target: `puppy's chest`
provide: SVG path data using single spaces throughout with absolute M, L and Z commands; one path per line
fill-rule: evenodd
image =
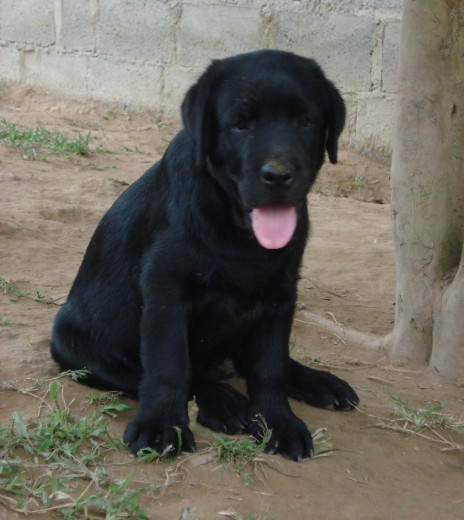
M 206 298 L 193 304 L 190 320 L 190 329 L 191 341 L 213 345 L 234 343 L 237 338 L 246 334 L 252 325 L 263 317 L 269 304 L 264 299 L 251 294 L 247 296 L 223 293 L 211 294 Z
M 225 344 L 234 342 L 239 337 L 243 337 L 256 322 L 266 317 L 271 317 L 278 309 L 280 303 L 285 303 L 285 297 L 292 282 L 292 278 L 284 267 L 280 265 L 273 269 L 269 266 L 257 263 L 253 266 L 237 265 L 229 265 L 227 269 L 216 269 L 206 270 L 197 276 L 189 291 L 191 311 L 190 320 L 190 326 L 191 338 L 210 344 Z

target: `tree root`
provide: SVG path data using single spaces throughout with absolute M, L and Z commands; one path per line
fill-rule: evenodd
M 384 336 L 360 331 L 343 326 L 338 322 L 333 314 L 329 313 L 332 319 L 304 310 L 299 313 L 304 319 L 297 319 L 300 323 L 315 324 L 322 328 L 329 333 L 335 336 L 345 344 L 353 343 L 372 350 L 383 351 L 390 351 L 393 340 L 393 332 L 383 335 Z

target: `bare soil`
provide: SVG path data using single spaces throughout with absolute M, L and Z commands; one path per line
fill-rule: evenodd
M 112 454 L 106 470 L 122 477 L 130 474 L 144 491 L 141 502 L 153 519 L 176 520 L 189 508 L 188 519 L 241 518 L 274 519 L 464 519 L 464 451 L 448 450 L 433 431 L 418 432 L 434 439 L 436 443 L 417 435 L 407 435 L 379 427 L 382 418 L 390 421 L 395 407 L 388 391 L 416 407 L 443 404 L 446 412 L 462 420 L 464 396 L 463 387 L 446 381 L 423 365 L 393 362 L 386 353 L 350 344 L 304 318 L 305 308 L 351 328 L 382 335 L 392 330 L 394 314 L 395 271 L 390 219 L 388 167 L 349 151 L 341 151 L 339 164 L 325 167 L 309 199 L 312 233 L 302 272 L 299 311 L 295 319 L 293 356 L 308 364 L 328 369 L 350 382 L 361 396 L 360 409 L 352 412 L 330 412 L 292 401 L 292 407 L 313 431 L 323 428 L 334 449 L 322 456 L 296 464 L 277 455 L 263 457 L 263 462 L 255 463 L 254 484 L 246 484 L 240 476 L 205 455 L 184 455 L 176 462 L 137 463 L 127 450 Z M 27 127 L 41 126 L 69 134 L 91 132 L 91 154 L 87 157 L 49 155 L 43 160 L 24 160 L 20 150 L 0 144 L 0 275 L 36 298 L 18 297 L 0 290 L 0 423 L 7 424 L 13 411 L 21 411 L 27 419 L 36 417 L 41 404 L 35 397 L 4 388 L 9 381 L 24 389 L 36 380 L 48 380 L 59 373 L 49 354 L 50 327 L 59 305 L 64 301 L 95 225 L 119 194 L 160 156 L 180 123 L 159 121 L 150 113 L 133 113 L 125 109 L 53 98 L 38 90 L 5 84 L 0 91 L 0 117 Z M 71 381 L 64 381 L 64 395 L 76 414 L 87 414 L 90 389 Z M 123 413 L 111 423 L 113 433 L 120 436 L 133 411 Z M 208 432 L 197 424 L 192 425 L 200 449 L 212 441 Z M 438 431 L 442 437 L 464 445 L 463 432 Z M 0 501 L 0 518 L 21 518 Z M 54 518 L 59 513 L 49 512 L 44 517 Z

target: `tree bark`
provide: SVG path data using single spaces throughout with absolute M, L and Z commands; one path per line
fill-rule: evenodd
M 452 378 L 464 377 L 464 104 L 464 0 L 404 0 L 403 22 L 398 89 L 398 115 L 396 135 L 394 140 L 391 178 L 393 223 L 397 270 L 396 311 L 392 350 L 394 356 L 429 362 L 439 372 Z

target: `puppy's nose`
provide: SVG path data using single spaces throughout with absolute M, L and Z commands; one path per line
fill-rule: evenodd
M 289 186 L 292 182 L 295 169 L 291 163 L 272 160 L 265 163 L 261 168 L 260 173 L 262 182 L 265 184 L 277 186 Z

